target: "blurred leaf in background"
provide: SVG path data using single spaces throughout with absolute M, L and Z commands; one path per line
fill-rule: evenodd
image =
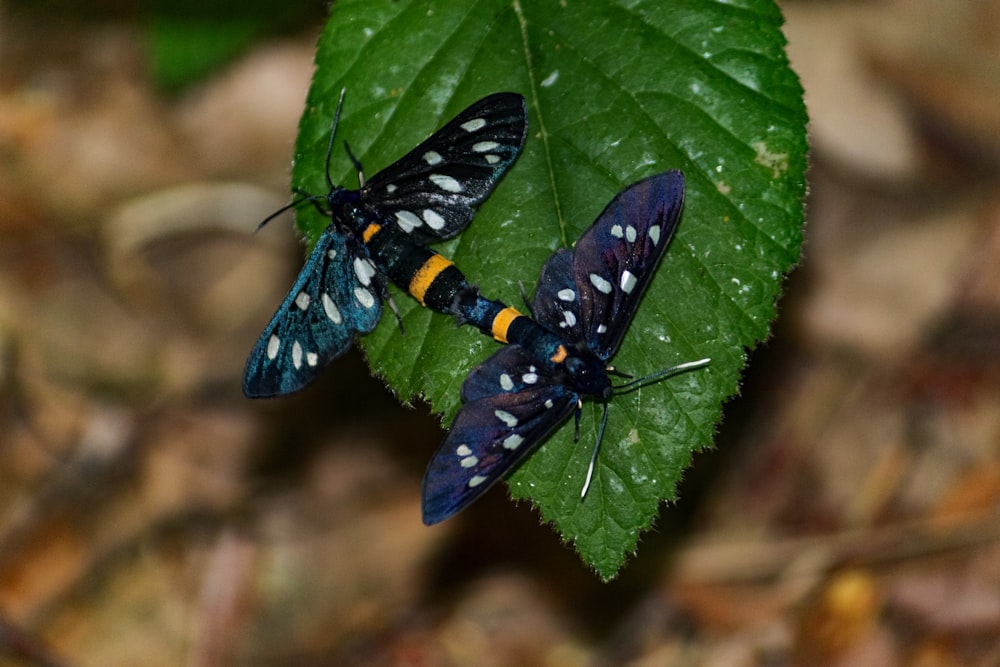
M 145 9 L 147 14 L 149 63 L 152 77 L 160 87 L 172 92 L 196 82 L 230 61 L 264 37 L 294 32 L 306 26 L 319 24 L 325 10 L 325 3 L 314 0 L 292 0 L 277 3 L 266 0 L 214 0 L 210 2 L 199 2 L 195 0 L 146 0 Z

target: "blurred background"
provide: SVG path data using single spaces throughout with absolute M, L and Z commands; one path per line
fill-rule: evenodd
M 429 530 L 420 522 L 419 489 L 425 463 L 443 433 L 424 405 L 402 408 L 353 351 L 309 390 L 284 401 L 250 402 L 239 391 L 244 358 L 301 265 L 302 253 L 287 215 L 253 236 L 255 223 L 287 201 L 292 147 L 325 8 L 321 3 L 217 3 L 217 17 L 158 11 L 157 5 L 108 0 L 92 3 L 4 2 L 0 9 L 0 665 L 782 665 L 1000 665 L 1000 1 L 785 2 L 790 58 L 805 85 L 813 146 L 805 259 L 789 277 L 773 337 L 752 353 L 741 395 L 729 401 L 714 450 L 698 455 L 679 492 L 616 581 L 603 585 L 526 505 L 512 505 L 499 487 L 457 518 Z

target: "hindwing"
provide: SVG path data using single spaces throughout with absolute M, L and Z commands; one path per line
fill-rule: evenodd
M 500 350 L 474 369 L 463 386 L 463 398 L 466 402 L 457 415 L 445 440 L 430 461 L 423 483 L 423 520 L 428 526 L 445 520 L 475 500 L 539 445 L 548 434 L 562 423 L 575 408 L 578 397 L 553 377 L 536 366 L 537 362 L 519 346 L 511 345 Z
M 250 354 L 244 372 L 243 389 L 248 398 L 269 397 L 297 391 L 313 380 L 323 368 L 346 351 L 351 344 L 356 333 L 368 333 L 373 330 L 381 315 L 383 285 L 363 246 L 339 232 L 331 225 L 321 236 L 290 291 L 259 338 Z

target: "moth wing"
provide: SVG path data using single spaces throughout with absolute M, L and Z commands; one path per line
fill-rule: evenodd
M 473 103 L 431 136 L 397 161 L 371 178 L 361 189 L 361 200 L 370 211 L 391 218 L 418 243 L 424 244 L 454 236 L 469 224 L 477 206 L 486 198 L 521 151 L 526 136 L 527 115 L 524 97 L 515 93 L 496 93 Z
M 363 247 L 351 242 L 332 225 L 321 236 L 294 284 L 257 341 L 248 358 L 244 371 L 243 388 L 245 395 L 252 398 L 279 396 L 299 390 L 315 379 L 319 372 L 348 349 L 356 333 L 369 333 L 379 321 L 382 305 L 374 269 Z
M 445 440 L 431 459 L 423 483 L 423 520 L 428 526 L 447 519 L 478 498 L 529 454 L 572 413 L 576 406 L 578 396 L 535 367 L 534 360 L 517 345 L 511 345 L 499 351 L 474 370 L 463 387 L 463 396 L 467 401 L 459 411 Z
M 579 300 L 578 315 L 587 346 L 605 360 L 609 359 L 617 350 L 647 287 L 670 242 L 679 221 L 684 199 L 684 177 L 680 171 L 669 171 L 642 180 L 629 186 L 612 200 L 590 228 L 586 230 L 573 248 L 573 275 Z
M 579 289 L 575 277 L 573 251 L 562 247 L 552 255 L 543 266 L 532 302 L 532 311 L 537 321 L 575 347 L 585 347 L 588 341 L 588 335 L 582 316 Z

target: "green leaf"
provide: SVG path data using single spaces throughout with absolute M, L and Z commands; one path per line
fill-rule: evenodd
M 621 370 L 640 377 L 680 362 L 711 356 L 710 367 L 682 374 L 614 399 L 592 487 L 583 501 L 579 496 L 601 413 L 598 404 L 584 408 L 579 444 L 574 442 L 571 419 L 508 479 L 513 497 L 528 498 L 603 578 L 612 578 L 673 491 L 693 452 L 710 445 L 723 401 L 737 391 L 746 351 L 766 337 L 783 276 L 798 260 L 802 229 L 807 119 L 797 78 L 787 65 L 779 9 L 769 0 L 712 3 L 705 0 L 590 2 L 484 0 L 465 2 L 339 0 L 319 43 L 316 73 L 298 139 L 294 182 L 304 192 L 326 192 L 323 165 L 331 119 L 342 86 L 348 90 L 339 132 L 372 173 L 391 164 L 468 104 L 491 92 L 510 90 L 524 93 L 529 105 L 529 137 L 522 155 L 465 232 L 435 249 L 453 260 L 487 296 L 520 305 L 519 280 L 531 291 L 544 261 L 558 247 L 570 246 L 622 187 L 656 172 L 679 167 L 687 176 L 687 201 L 680 228 L 613 362 Z M 460 406 L 460 387 L 469 371 L 499 347 L 471 327 L 457 328 L 451 318 L 421 309 L 411 297 L 395 292 L 407 333 L 402 337 L 391 315 L 363 341 L 371 366 L 405 400 L 421 394 L 449 421 Z M 354 188 L 357 176 L 342 151 L 334 151 L 333 179 Z M 312 242 L 328 223 L 317 212 L 302 208 L 298 221 Z

